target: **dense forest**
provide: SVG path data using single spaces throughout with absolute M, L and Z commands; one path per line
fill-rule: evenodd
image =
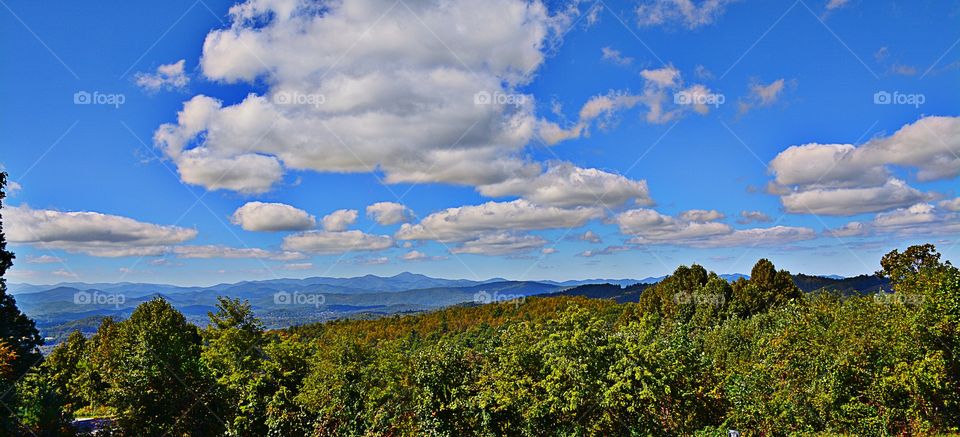
M 894 293 L 852 294 L 835 291 L 804 292 L 788 273 L 761 259 L 749 277 L 731 283 L 697 265 L 681 267 L 658 284 L 641 289 L 636 302 L 559 295 L 480 305 L 458 306 L 428 313 L 363 320 L 345 320 L 267 331 L 246 302 L 222 298 L 207 327 L 197 328 L 163 298 L 143 303 L 125 320 L 104 319 L 93 337 L 74 332 L 45 358 L 37 351 L 42 342 L 32 321 L 18 310 L 1 277 L 14 262 L 0 229 L 0 433 L 7 435 L 74 435 L 85 430 L 74 426 L 76 418 L 100 417 L 101 435 L 225 435 L 248 436 L 339 435 L 727 435 L 729 429 L 748 435 L 807 433 L 870 435 L 954 433 L 960 431 L 960 273 L 929 244 L 892 251 L 881 260 L 880 274 L 891 282 Z

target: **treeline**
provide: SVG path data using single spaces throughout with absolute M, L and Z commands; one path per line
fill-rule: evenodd
M 206 329 L 193 326 L 172 306 L 160 299 L 140 305 L 127 321 L 105 320 L 92 338 L 75 333 L 16 384 L 13 431 L 50 435 L 72 433 L 69 421 L 73 416 L 95 414 L 113 418 L 117 433 L 129 435 L 724 435 L 733 428 L 745 435 L 812 433 L 867 435 L 950 433 L 960 427 L 960 363 L 957 359 L 960 315 L 960 273 L 927 244 L 889 253 L 882 261 L 882 274 L 894 283 L 894 294 L 846 297 L 833 293 L 803 294 L 786 272 L 761 259 L 749 278 L 730 283 L 697 265 L 678 268 L 671 276 L 644 291 L 638 304 L 576 297 L 552 297 L 448 309 L 426 314 L 308 325 L 281 331 L 265 331 L 246 303 L 222 298 Z

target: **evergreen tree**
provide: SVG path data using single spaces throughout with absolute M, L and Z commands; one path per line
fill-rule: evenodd
M 16 401 L 13 386 L 17 380 L 21 379 L 32 367 L 40 363 L 42 357 L 39 351 L 42 340 L 34 322 L 19 310 L 12 295 L 8 294 L 5 277 L 7 270 L 12 267 L 15 255 L 6 249 L 6 241 L 3 229 L 2 211 L 0 213 L 0 371 L 0 401 L 6 408 L 0 407 L 0 431 L 10 432 L 14 426 L 11 416 Z M 0 209 L 6 194 L 7 173 L 0 171 Z

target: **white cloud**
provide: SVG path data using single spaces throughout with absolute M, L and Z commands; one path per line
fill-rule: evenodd
M 93 212 L 63 212 L 51 210 L 36 210 L 23 206 L 4 206 L 3 213 L 8 240 L 12 243 L 21 243 L 102 257 L 143 256 L 159 255 L 168 250 L 169 246 L 185 242 L 196 237 L 197 231 L 193 229 L 144 223 L 130 218 Z
M 58 257 L 49 255 L 42 255 L 40 256 L 30 257 L 26 259 L 27 263 L 36 264 L 44 264 L 59 263 L 63 263 L 62 259 Z
M 8 196 L 15 196 L 18 192 L 22 190 L 22 186 L 18 183 L 14 181 L 8 181 L 5 194 Z
M 567 163 L 554 163 L 545 173 L 533 178 L 514 178 L 499 184 L 482 186 L 478 190 L 485 196 L 498 197 L 515 195 L 542 205 L 565 207 L 599 205 L 613 208 L 632 201 L 638 205 L 645 206 L 652 204 L 646 181 L 634 181 L 623 176 L 596 169 L 588 169 L 577 167 Z
M 306 263 L 291 263 L 285 264 L 281 267 L 285 270 L 292 271 L 298 271 L 309 270 L 313 268 L 313 264 L 308 262 Z
M 415 250 L 406 253 L 400 257 L 401 260 L 409 262 L 425 261 L 432 260 L 441 260 L 446 259 L 446 257 L 440 256 L 430 256 L 422 252 Z
M 901 180 L 893 178 L 890 167 L 913 169 L 919 182 L 954 178 L 960 175 L 960 117 L 928 116 L 906 125 L 890 136 L 875 138 L 859 146 L 848 144 L 811 144 L 790 147 L 779 154 L 770 162 L 770 168 L 775 177 L 774 191 L 784 193 L 781 199 L 789 212 L 805 212 L 806 206 L 811 206 L 815 213 L 845 215 L 894 209 L 929 200 L 933 196 L 921 193 Z
M 737 223 L 744 224 L 764 222 L 769 222 L 773 220 L 766 214 L 760 211 L 741 211 L 740 214 L 741 218 L 737 220 Z
M 389 236 L 367 234 L 357 230 L 339 232 L 319 231 L 308 231 L 288 236 L 283 239 L 282 246 L 284 250 L 291 251 L 325 254 L 331 254 L 361 251 L 377 251 L 387 249 L 393 246 L 393 239 Z
M 635 209 L 621 213 L 614 218 L 622 233 L 639 237 L 637 241 L 652 242 L 676 242 L 706 238 L 731 233 L 732 229 L 729 225 L 715 222 L 696 222 L 665 215 L 650 209 Z
M 363 265 L 382 265 L 387 264 L 391 261 L 386 257 L 356 257 L 352 259 L 354 264 Z
M 876 214 L 873 220 L 867 223 L 851 222 L 840 228 L 826 231 L 826 233 L 840 237 L 890 234 L 902 236 L 914 236 L 947 235 L 960 232 L 960 214 L 938 211 L 934 205 L 927 203 L 918 203 L 908 207 L 898 208 L 891 211 Z
M 781 96 L 787 84 L 783 78 L 774 81 L 768 84 L 754 83 L 750 85 L 750 91 L 747 97 L 739 102 L 739 112 L 742 114 L 747 112 L 754 107 L 758 107 L 769 106 L 777 102 Z
M 865 235 L 869 228 L 861 222 L 850 222 L 839 228 L 829 229 L 824 233 L 838 237 L 849 237 Z
M 554 247 L 546 247 L 542 249 L 541 248 L 541 253 L 545 255 L 548 255 L 553 254 L 559 252 L 557 251 L 559 250 Z
M 72 279 L 76 279 L 79 277 L 75 273 L 62 268 L 51 272 L 49 273 L 53 275 L 64 278 Z
M 874 226 L 880 228 L 897 228 L 910 227 L 921 224 L 929 224 L 940 220 L 933 205 L 924 203 L 919 203 L 906 208 L 901 208 L 885 213 L 877 214 L 873 222 Z
M 883 211 L 929 199 L 929 196 L 909 186 L 903 181 L 896 179 L 890 179 L 886 184 L 877 187 L 855 188 L 839 188 L 831 189 L 823 188 L 813 189 L 786 194 L 781 197 L 782 204 L 787 212 L 805 214 L 837 215 L 841 216 Z
M 258 248 L 238 248 L 216 245 L 199 245 L 193 246 L 187 245 L 185 246 L 178 246 L 173 248 L 173 253 L 181 258 L 192 259 L 267 259 L 284 261 L 289 260 L 303 259 L 305 256 L 299 252 L 289 251 L 276 252 Z
M 592 96 L 582 107 L 579 113 L 579 120 L 572 126 L 563 128 L 552 122 L 541 120 L 538 126 L 538 133 L 541 139 L 548 145 L 553 145 L 565 140 L 579 138 L 583 136 L 589 136 L 589 128 L 595 120 L 600 119 L 599 125 L 600 129 L 606 129 L 615 123 L 615 115 L 620 111 L 632 108 L 642 101 L 641 96 L 633 95 L 623 91 L 611 91 L 604 95 Z
M 567 239 L 588 242 L 594 244 L 598 244 L 603 242 L 600 236 L 591 230 L 587 230 L 582 234 L 574 235 Z
M 680 24 L 687 28 L 692 29 L 713 23 L 724 11 L 727 5 L 735 0 L 703 0 L 698 3 L 694 0 L 643 0 L 636 10 L 639 26 L 646 26 Z
M 344 231 L 351 225 L 355 223 L 358 217 L 358 211 L 356 210 L 341 209 L 333 212 L 322 219 L 322 225 L 324 230 L 332 232 Z
M 619 50 L 614 49 L 610 47 L 601 48 L 602 55 L 602 59 L 612 62 L 618 65 L 625 66 L 629 65 L 633 62 L 633 58 L 624 56 L 622 54 Z
M 136 73 L 135 78 L 136 84 L 142 88 L 150 92 L 155 92 L 161 89 L 169 90 L 182 89 L 188 84 L 189 80 L 185 73 L 185 60 L 182 59 L 174 63 L 161 65 L 157 69 L 155 73 Z
M 241 226 L 244 230 L 253 231 L 290 231 L 310 229 L 316 225 L 316 218 L 304 211 L 289 205 L 281 203 L 248 202 L 236 210 L 231 218 L 231 222 Z
M 367 216 L 371 217 L 378 223 L 382 225 L 391 225 L 409 221 L 413 214 L 411 210 L 402 204 L 394 202 L 377 202 L 366 207 L 366 212 Z
M 802 227 L 776 226 L 768 228 L 757 228 L 738 230 L 728 234 L 692 242 L 691 246 L 700 248 L 756 246 L 779 246 L 789 243 L 814 239 L 817 235 L 813 229 Z
M 842 7 L 849 3 L 849 0 L 829 0 L 829 1 L 826 6 L 826 10 L 830 11 L 841 8 Z
M 696 222 L 708 222 L 720 220 L 726 217 L 724 214 L 716 210 L 710 210 L 694 209 L 681 212 L 679 217 L 684 220 Z
M 415 250 L 413 250 L 401 256 L 401 259 L 408 261 L 420 261 L 424 260 L 428 258 L 428 256 L 422 252 Z
M 546 245 L 547 241 L 541 237 L 532 235 L 518 235 L 510 233 L 498 233 L 494 234 L 487 234 L 477 239 L 465 242 L 456 247 L 450 249 L 451 253 L 458 254 L 473 254 L 493 256 L 523 253 L 539 249 Z
M 604 248 L 600 250 L 588 250 L 578 253 L 577 256 L 582 257 L 591 257 L 605 255 L 612 255 L 619 252 L 629 251 L 631 247 L 620 245 L 612 245 Z
M 231 26 L 207 34 L 200 63 L 204 75 L 213 81 L 266 83 L 267 91 L 228 106 L 206 96 L 197 96 L 186 103 L 176 123 L 162 125 L 155 135 L 156 144 L 176 163 L 184 181 L 213 189 L 222 188 L 253 193 L 265 191 L 280 180 L 287 169 L 326 172 L 369 172 L 377 168 L 385 173 L 387 182 L 435 182 L 475 185 L 499 182 L 517 173 L 536 174 L 538 167 L 524 159 L 521 152 L 534 134 L 536 121 L 533 96 L 522 96 L 520 104 L 476 104 L 476 93 L 509 94 L 530 81 L 545 58 L 544 54 L 570 23 L 570 11 L 551 16 L 543 3 L 512 0 L 395 3 L 383 0 L 332 1 L 317 5 L 304 1 L 265 2 L 252 0 L 230 8 Z M 229 184 L 215 182 L 225 166 L 240 157 L 248 157 L 247 171 L 228 174 Z M 192 156 L 205 158 L 203 165 L 186 160 Z M 214 170 L 196 175 L 203 167 Z
M 617 215 L 614 220 L 619 226 L 622 233 L 635 236 L 627 242 L 634 245 L 645 244 L 668 244 L 702 248 L 765 245 L 775 245 L 815 238 L 816 234 L 812 229 L 806 228 L 779 226 L 768 228 L 757 228 L 737 230 L 726 224 L 713 221 L 695 221 L 664 215 L 649 209 L 634 209 Z
M 714 93 L 707 87 L 701 84 L 695 84 L 685 87 L 679 70 L 670 64 L 658 69 L 644 69 L 639 74 L 644 80 L 644 88 L 641 94 L 633 94 L 627 91 L 613 90 L 604 95 L 593 96 L 581 107 L 578 122 L 564 128 L 553 122 L 541 119 L 538 124 L 537 133 L 541 140 L 548 145 L 553 145 L 563 141 L 588 136 L 591 125 L 599 118 L 598 126 L 604 130 L 617 123 L 616 115 L 621 111 L 641 105 L 647 108 L 645 119 L 651 123 L 665 123 L 679 116 L 687 109 L 702 115 L 709 113 L 710 106 L 722 104 L 725 97 Z
M 501 232 L 506 229 L 511 230 L 523 230 L 573 228 L 581 226 L 590 220 L 603 217 L 603 210 L 599 208 L 580 207 L 569 209 L 537 205 L 522 199 L 509 202 L 489 202 L 479 205 L 450 208 L 430 214 L 417 224 L 403 224 L 395 237 L 401 240 L 435 240 L 443 242 L 470 240 L 490 232 Z
M 942 208 L 947 210 L 956 212 L 960 212 L 960 197 L 958 197 L 953 199 L 941 201 L 938 205 Z

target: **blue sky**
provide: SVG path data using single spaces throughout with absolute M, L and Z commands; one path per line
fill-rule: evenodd
M 240 3 L 205 1 L 149 3 L 5 2 L 0 12 L 1 88 L 0 161 L 15 184 L 2 212 L 8 238 L 18 257 L 9 279 L 16 282 L 127 281 L 203 284 L 280 277 L 380 275 L 409 271 L 444 277 L 542 279 L 658 276 L 695 261 L 717 272 L 746 272 L 760 256 L 794 272 L 851 275 L 875 271 L 884 252 L 918 242 L 934 242 L 947 259 L 960 260 L 957 178 L 960 173 L 960 7 L 954 2 L 653 0 L 539 4 L 517 0 L 431 2 L 354 0 L 343 4 L 287 0 Z

